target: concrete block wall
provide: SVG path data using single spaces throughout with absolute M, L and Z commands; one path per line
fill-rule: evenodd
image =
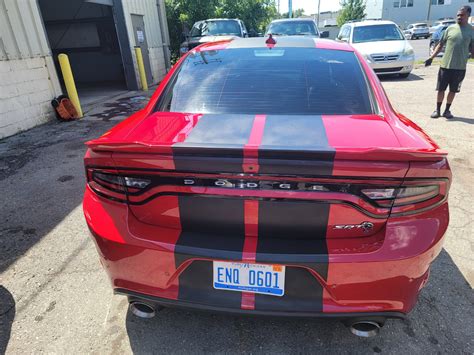
M 57 78 L 50 79 L 50 70 L 53 65 L 51 57 L 43 57 L 29 58 L 0 61 L 0 139 L 28 129 L 45 122 L 54 117 L 54 112 L 49 102 L 60 93 L 60 88 L 58 87 Z

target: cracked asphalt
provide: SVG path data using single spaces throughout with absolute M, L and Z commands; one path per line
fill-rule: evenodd
M 456 98 L 451 111 L 458 117 L 452 120 L 428 118 L 435 104 L 435 83 L 437 68 L 417 68 L 408 80 L 391 78 L 382 81 L 394 107 L 421 126 L 437 143 L 448 151 L 454 179 L 450 194 L 451 221 L 443 251 L 433 265 L 429 283 L 421 293 L 418 304 L 406 321 L 389 320 L 378 337 L 367 339 L 356 338 L 339 322 L 331 320 L 307 320 L 243 317 L 166 309 L 150 320 L 137 319 L 128 313 L 126 299 L 112 294 L 109 282 L 99 263 L 95 248 L 89 237 L 83 216 L 81 203 L 85 181 L 82 160 L 85 150 L 84 141 L 98 136 L 146 102 L 141 93 L 130 93 L 89 110 L 86 118 L 76 122 L 65 123 L 53 122 L 0 141 L 0 181 L 2 202 L 0 207 L 0 354 L 35 353 L 247 353 L 474 353 L 474 293 L 474 228 L 472 211 L 474 191 L 474 67 L 471 63 L 461 92 Z

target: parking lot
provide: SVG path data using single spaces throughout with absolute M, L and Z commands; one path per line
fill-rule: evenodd
M 456 98 L 451 110 L 456 117 L 451 120 L 428 118 L 435 105 L 435 83 L 437 67 L 418 67 L 408 79 L 391 78 L 383 79 L 383 84 L 394 107 L 421 126 L 438 144 L 447 150 L 454 178 L 450 198 L 451 221 L 443 251 L 433 265 L 429 283 L 422 292 L 418 304 L 406 321 L 389 320 L 378 337 L 363 339 L 355 337 L 340 323 L 332 320 L 284 319 L 244 317 L 166 309 L 150 320 L 137 319 L 127 312 L 127 300 L 123 297 L 113 295 L 107 278 L 99 263 L 97 254 L 84 220 L 81 203 L 85 180 L 82 159 L 85 152 L 84 142 L 101 134 L 147 101 L 140 93 L 131 93 L 89 109 L 87 117 L 77 122 L 65 123 L 53 122 L 0 141 L 0 178 L 2 189 L 0 240 L 0 353 L 141 353 L 236 353 L 334 353 L 474 353 L 474 292 L 474 225 L 471 211 L 474 193 L 474 65 L 470 64 L 462 91 Z M 425 40 L 413 41 L 422 47 Z

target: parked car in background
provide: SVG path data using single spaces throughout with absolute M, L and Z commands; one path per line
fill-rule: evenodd
M 450 18 L 448 19 L 439 20 L 435 22 L 434 22 L 432 26 L 429 29 L 429 31 L 431 35 L 435 32 L 440 28 L 451 25 L 456 23 L 456 20 Z
M 374 336 L 387 318 L 404 318 L 415 306 L 419 293 L 428 281 L 431 264 L 440 252 L 449 220 L 448 199 L 451 175 L 446 155 L 422 129 L 392 108 L 380 82 L 363 57 L 346 43 L 301 36 L 237 39 L 206 44 L 187 54 L 160 85 L 147 106 L 99 138 L 88 142 L 88 150 L 84 159 L 87 181 L 83 206 L 87 224 L 115 293 L 128 296 L 131 311 L 136 315 L 149 319 L 161 305 L 242 314 L 299 317 L 331 317 L 345 320 L 355 335 Z
M 424 38 L 429 38 L 430 34 L 428 25 L 425 23 L 415 23 L 407 26 L 406 31 L 405 29 L 404 33 L 408 39 L 415 40 L 413 39 Z
M 402 77 L 408 77 L 413 68 L 415 58 L 413 49 L 402 33 L 399 27 L 393 21 L 371 20 L 366 21 L 352 22 L 344 24 L 341 28 L 337 37 L 338 40 L 348 42 L 362 54 L 372 68 L 378 75 L 397 74 Z
M 272 21 L 267 27 L 266 34 L 271 34 L 275 36 L 298 36 L 323 37 L 328 37 L 329 33 L 330 32 L 326 31 L 320 33 L 317 26 L 316 21 L 310 18 L 290 18 L 288 19 L 280 19 Z
M 239 19 L 207 19 L 209 20 L 199 21 L 194 24 L 189 33 L 184 35 L 185 39 L 180 46 L 180 55 L 184 54 L 193 48 L 204 43 L 228 39 L 235 37 L 247 37 L 249 35 L 244 23 Z
M 450 26 L 446 25 L 445 26 L 439 27 L 437 31 L 433 33 L 430 40 L 429 49 L 430 56 L 432 55 L 435 49 L 442 37 L 445 31 L 445 30 Z M 442 49 L 439 53 L 438 56 L 440 56 L 444 55 L 445 46 L 444 45 Z

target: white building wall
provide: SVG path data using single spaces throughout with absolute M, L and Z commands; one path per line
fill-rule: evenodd
M 132 14 L 144 16 L 144 21 L 146 37 L 148 46 L 151 69 L 153 80 L 152 84 L 155 84 L 162 80 L 166 73 L 166 67 L 164 53 L 163 49 L 166 45 L 165 40 L 161 39 L 160 18 L 156 0 L 123 0 L 123 5 L 128 33 L 136 72 L 136 77 L 139 78 L 138 69 L 136 62 L 134 47 L 136 45 L 131 16 Z
M 406 27 L 408 24 L 416 22 L 427 22 L 428 11 L 430 0 L 413 0 L 413 7 L 406 7 L 394 8 L 394 0 L 367 0 L 366 5 L 366 10 L 367 18 L 381 18 L 381 19 L 394 21 L 402 27 Z M 450 17 L 455 18 L 457 10 L 464 5 L 470 5 L 474 8 L 474 3 L 470 3 L 466 0 L 445 0 L 446 5 L 431 5 L 430 14 L 428 21 L 431 24 L 440 18 Z M 397 0 L 397 2 L 401 2 L 403 0 Z
M 368 0 L 366 3 L 366 18 L 371 19 L 382 19 L 383 15 L 383 12 L 384 0 Z
M 60 95 L 61 91 L 49 48 L 36 0 L 0 0 L 0 139 L 30 128 L 45 122 L 54 116 L 50 102 L 53 97 Z

